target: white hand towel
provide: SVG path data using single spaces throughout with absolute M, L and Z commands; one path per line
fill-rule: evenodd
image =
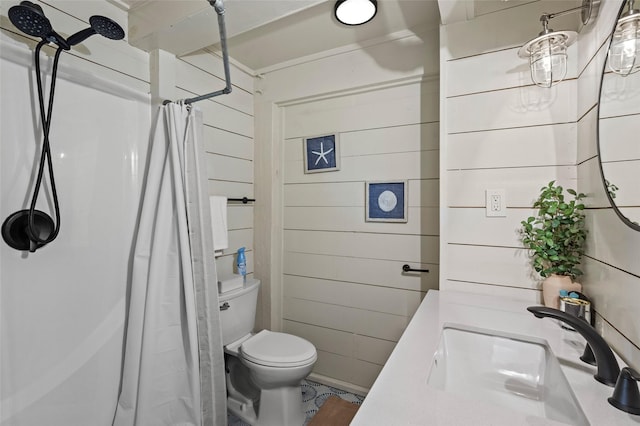
M 227 208 L 227 197 L 223 196 L 210 196 L 210 201 L 211 219 L 214 251 L 223 250 L 228 248 Z

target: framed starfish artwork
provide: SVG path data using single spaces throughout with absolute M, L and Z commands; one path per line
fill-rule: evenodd
M 310 137 L 304 138 L 303 142 L 304 164 L 304 173 L 312 173 L 334 171 L 340 170 L 339 141 L 338 134 L 329 134 L 327 135 Z
M 365 220 L 368 222 L 408 222 L 407 213 L 408 202 L 407 191 L 407 181 L 391 181 L 379 182 L 373 181 L 371 182 L 366 182 L 366 215 Z

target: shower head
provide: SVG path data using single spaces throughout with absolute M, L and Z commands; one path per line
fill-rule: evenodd
M 91 27 L 82 30 L 72 35 L 67 39 L 67 43 L 71 46 L 81 43 L 89 37 L 95 34 L 99 34 L 107 38 L 114 40 L 120 40 L 124 38 L 125 32 L 119 24 L 109 18 L 103 16 L 95 15 L 89 18 Z
M 37 37 L 46 38 L 53 30 L 50 22 L 39 5 L 27 1 L 23 1 L 18 5 L 14 6 L 9 9 L 8 14 L 10 20 L 14 25 L 18 29 L 26 34 Z
M 50 22 L 39 5 L 30 2 L 25 0 L 18 5 L 10 8 L 8 12 L 10 21 L 20 30 L 26 34 L 41 38 L 47 42 L 54 43 L 65 50 L 69 50 L 69 46 L 63 38 L 53 30 Z

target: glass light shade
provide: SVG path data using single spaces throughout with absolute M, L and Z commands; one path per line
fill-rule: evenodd
M 531 47 L 530 62 L 531 78 L 536 85 L 542 87 L 549 88 L 563 80 L 567 72 L 567 49 L 565 43 L 556 44 L 550 39 L 543 39 Z
M 640 71 L 640 58 L 638 54 L 640 51 L 640 13 L 625 17 L 620 20 L 613 35 L 612 40 L 608 54 L 608 61 L 610 69 L 614 72 L 623 76 L 626 76 L 634 73 Z
M 377 0 L 337 0 L 335 8 L 335 17 L 342 23 L 348 25 L 358 25 L 363 24 L 373 19 L 377 12 Z

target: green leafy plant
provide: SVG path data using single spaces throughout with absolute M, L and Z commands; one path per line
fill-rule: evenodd
M 565 191 L 572 196 L 571 200 L 565 199 L 563 187 L 555 185 L 555 181 L 551 181 L 547 186 L 541 188 L 539 197 L 532 206 L 538 209 L 537 215 L 521 222 L 522 228 L 522 242 L 531 255 L 534 269 L 544 278 L 553 274 L 570 276 L 573 280 L 584 273 L 576 266 L 580 264 L 583 255 L 586 236 L 584 206 L 580 201 L 587 196 L 582 193 L 578 193 L 571 188 Z

